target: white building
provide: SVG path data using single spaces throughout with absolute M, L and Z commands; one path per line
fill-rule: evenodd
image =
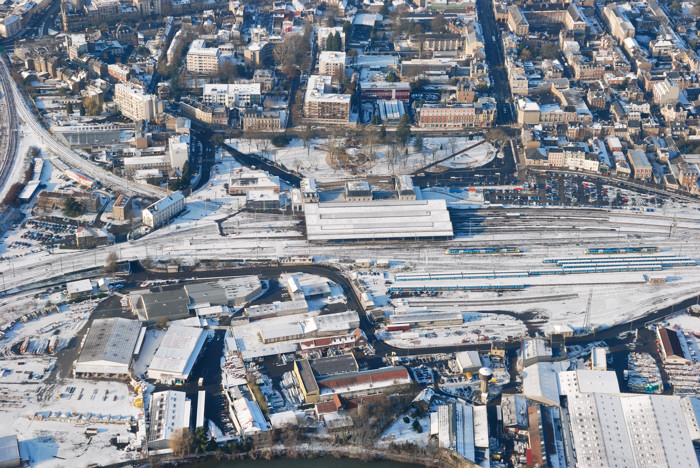
M 215 74 L 219 72 L 219 68 L 220 52 L 218 48 L 208 47 L 207 48 L 205 40 L 199 39 L 192 42 L 186 57 L 187 71 L 206 74 Z
M 184 195 L 179 191 L 177 191 L 161 199 L 144 209 L 142 213 L 142 221 L 145 226 L 155 228 L 160 226 L 168 222 L 172 218 L 184 210 L 185 206 Z
M 16 34 L 20 31 L 22 27 L 20 18 L 16 15 L 8 15 L 8 16 L 0 20 L 0 36 L 7 38 L 12 36 Z
M 186 398 L 185 392 L 175 391 L 171 390 L 167 391 L 152 393 L 149 408 L 150 423 L 148 429 L 148 448 L 152 450 L 168 449 L 170 441 L 177 430 L 185 428 L 189 429 L 189 425 L 191 409 L 191 401 Z
M 129 376 L 133 356 L 138 350 L 143 339 L 141 323 L 139 321 L 120 318 L 95 319 L 94 320 L 82 344 L 81 352 L 74 366 L 75 377 L 106 377 L 113 378 Z
M 168 329 L 148 368 L 147 377 L 157 381 L 177 383 L 184 383 L 188 378 L 205 341 L 207 335 L 202 329 L 175 325 L 171 325 Z
M 346 52 L 330 51 L 322 51 L 319 56 L 319 75 L 334 76 L 345 69 L 346 57 Z
M 351 101 L 350 103 L 350 94 L 342 94 L 334 93 L 332 87 L 332 77 L 320 75 L 311 75 L 308 80 L 304 104 L 304 117 L 314 120 L 319 123 L 349 123 Z
M 207 104 L 215 104 L 224 105 L 229 108 L 235 108 L 248 107 L 252 105 L 261 104 L 261 83 L 240 83 L 228 84 L 214 83 L 204 85 L 202 99 Z
M 190 139 L 189 135 L 174 135 L 169 138 L 168 151 L 168 155 L 170 159 L 171 167 L 181 170 L 183 169 L 185 162 L 187 162 L 189 158 L 189 147 Z
M 115 85 L 114 100 L 115 103 L 124 117 L 128 118 L 135 121 L 142 120 L 155 120 L 158 114 L 163 113 L 163 106 L 161 101 L 154 95 L 146 94 L 141 90 L 128 84 L 119 83 Z

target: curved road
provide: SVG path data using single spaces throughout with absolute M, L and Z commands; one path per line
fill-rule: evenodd
M 123 193 L 149 198 L 163 198 L 168 192 L 158 187 L 145 185 L 132 182 L 117 176 L 89 162 L 69 148 L 58 142 L 56 138 L 40 124 L 28 106 L 21 93 L 12 79 L 4 57 L 0 57 L 0 70 L 5 82 L 9 84 L 11 91 L 7 95 L 8 103 L 14 101 L 12 105 L 19 116 L 31 129 L 46 147 L 55 154 L 65 163 L 72 168 L 101 183 Z
M 0 91 L 2 94 L 4 102 L 4 110 L 3 114 L 7 114 L 8 117 L 2 116 L 3 122 L 2 131 L 7 132 L 8 137 L 1 146 L 4 154 L 0 154 L 0 190 L 4 187 L 17 154 L 17 121 L 14 106 L 14 101 L 11 95 L 11 81 L 4 73 L 0 75 Z

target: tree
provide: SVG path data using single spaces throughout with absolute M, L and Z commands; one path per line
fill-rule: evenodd
M 395 82 L 399 81 L 399 79 L 394 71 L 390 71 L 385 77 L 385 81 L 390 82 Z
M 200 426 L 195 429 L 193 436 L 193 442 L 194 452 L 197 454 L 206 453 L 208 448 L 209 442 L 209 438 L 206 429 L 202 426 Z
M 414 148 L 417 152 L 421 152 L 423 149 L 424 144 L 422 135 L 418 134 L 414 139 Z
M 293 67 L 298 68 L 306 58 L 306 53 L 309 49 L 309 41 L 305 41 L 302 35 L 297 33 L 287 34 L 282 42 L 277 44 L 276 45 L 273 51 L 273 58 L 278 67 Z
M 387 134 L 386 129 L 386 127 L 383 123 L 380 128 L 379 135 L 380 139 L 382 142 L 386 141 Z
M 556 42 L 548 42 L 541 46 L 539 55 L 544 58 L 552 60 L 557 59 L 559 56 L 560 51 L 558 46 Z
M 183 165 L 182 174 L 182 176 L 180 180 L 179 187 L 181 189 L 185 189 L 189 187 L 191 178 L 190 167 L 189 161 L 185 161 Z
M 220 147 L 224 142 L 224 138 L 222 134 L 220 133 L 215 133 L 211 138 L 210 140 L 212 144 L 216 147 Z
M 411 137 L 410 120 L 408 114 L 404 114 L 401 118 L 398 124 L 396 132 L 396 136 L 399 142 L 404 147 L 408 141 Z
M 174 455 L 178 458 L 182 458 L 191 451 L 193 440 L 193 436 L 189 429 L 190 428 L 179 428 L 174 431 L 170 440 L 169 445 L 172 450 Z
M 105 268 L 105 272 L 110 273 L 114 273 L 117 269 L 117 254 L 114 252 L 110 252 L 107 257 L 106 259 Z
M 231 61 L 225 59 L 219 68 L 218 78 L 222 82 L 229 82 L 230 79 L 236 78 L 239 76 L 238 69 Z
M 423 431 L 422 427 L 418 419 L 414 419 L 412 426 L 413 430 L 417 432 L 418 433 L 422 433 Z
M 69 116 L 73 114 L 73 107 L 71 102 L 68 102 L 66 105 L 66 112 Z
M 419 78 L 415 80 L 410 82 L 410 89 L 413 90 L 417 90 L 423 87 L 427 82 L 426 80 Z
M 435 33 L 438 33 L 443 32 L 442 31 L 445 26 L 445 19 L 443 15 L 441 14 L 437 14 L 431 21 L 431 31 Z
M 81 116 L 85 116 L 86 114 L 86 110 L 85 108 L 81 103 L 80 107 L 79 112 Z
M 346 39 L 350 39 L 352 32 L 352 23 L 349 21 L 345 21 L 343 24 L 342 29 L 343 27 L 343 32 L 345 35 Z
M 85 208 L 82 203 L 81 203 L 71 196 L 66 199 L 64 206 L 63 212 L 65 216 L 70 217 L 75 217 L 79 216 L 85 212 Z

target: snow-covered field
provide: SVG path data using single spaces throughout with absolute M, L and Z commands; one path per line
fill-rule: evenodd
M 240 151 L 247 153 L 258 153 L 306 176 L 313 177 L 320 181 L 334 181 L 354 176 L 346 168 L 329 160 L 330 147 L 334 145 L 343 146 L 342 141 L 335 142 L 330 139 L 312 139 L 305 148 L 303 140 L 293 139 L 287 147 L 278 148 L 263 140 L 232 139 L 227 142 Z M 360 153 L 368 155 L 374 153 L 374 158 L 363 164 L 359 171 L 371 175 L 387 175 L 411 172 L 437 160 L 442 159 L 477 143 L 479 139 L 471 140 L 465 138 L 425 137 L 423 151 L 418 151 L 410 145 L 394 154 L 389 146 L 377 143 L 373 145 L 344 149 L 351 157 Z M 497 155 L 491 144 L 484 143 L 469 151 L 443 163 L 446 167 L 479 167 L 491 161 Z

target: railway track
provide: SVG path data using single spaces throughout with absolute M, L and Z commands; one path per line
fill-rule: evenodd
M 28 106 L 17 86 L 12 82 L 8 65 L 4 56 L 0 54 L 0 75 L 7 90 L 6 98 L 11 107 L 11 114 L 16 119 L 18 115 L 36 135 L 43 144 L 62 161 L 73 169 L 122 193 L 157 199 L 166 195 L 167 191 L 159 187 L 141 184 L 121 178 L 89 162 L 69 148 L 60 143 L 37 119 Z
M 2 94 L 2 101 L 0 101 L 0 106 L 3 110 L 2 121 L 3 123 L 0 132 L 9 136 L 5 139 L 5 143 L 0 149 L 1 153 L 0 166 L 0 188 L 5 187 L 7 180 L 15 159 L 17 150 L 17 123 L 16 114 L 12 97 L 11 85 L 8 81 L 6 74 L 0 72 L 0 91 Z

